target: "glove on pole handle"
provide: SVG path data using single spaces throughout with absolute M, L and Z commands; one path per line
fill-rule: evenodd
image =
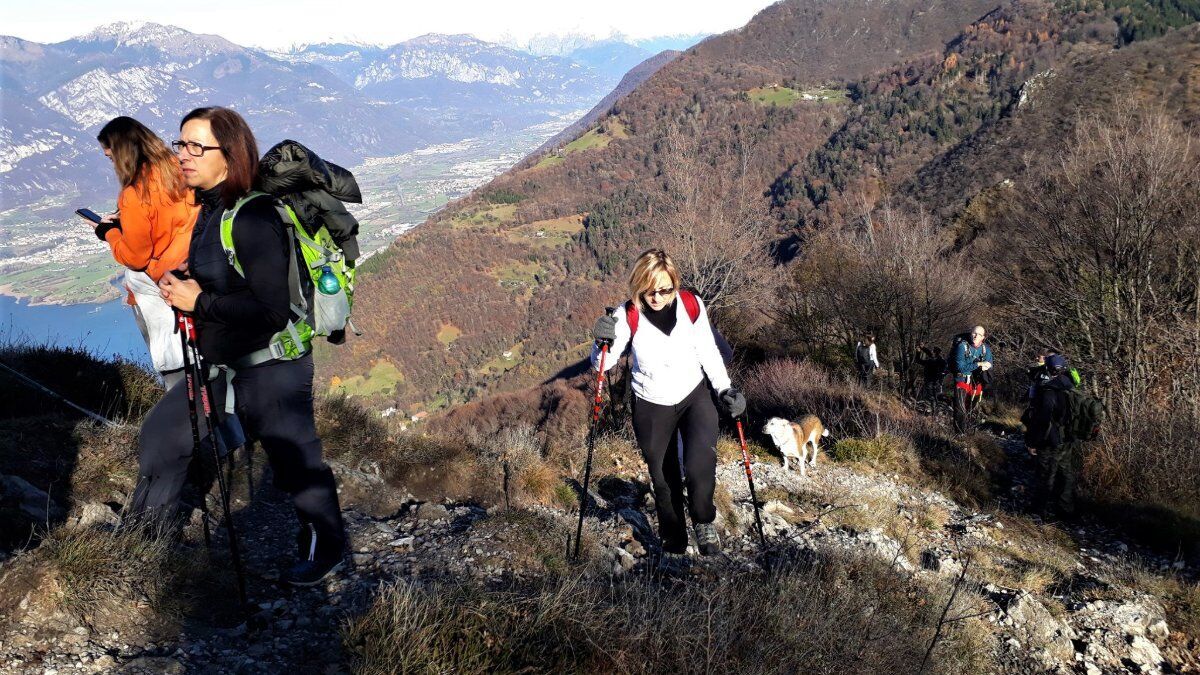
M 587 443 L 587 452 L 579 511 L 579 515 L 573 550 L 571 556 L 572 560 L 578 560 L 580 550 L 582 530 L 590 483 L 590 476 L 593 459 L 596 432 L 603 403 L 603 386 L 605 379 L 605 367 L 606 359 L 610 345 L 609 341 L 602 341 L 599 362 L 596 384 Z M 616 308 L 607 306 L 606 311 L 607 316 L 615 316 Z
M 234 568 L 240 604 L 243 611 L 247 609 L 247 598 L 244 568 L 241 560 L 239 543 L 231 512 L 230 490 L 222 473 L 222 464 L 217 437 L 218 431 L 212 405 L 213 399 L 210 385 L 203 371 L 196 336 L 195 326 L 192 317 L 179 311 L 178 319 L 185 346 L 190 350 L 190 363 L 190 383 L 200 382 L 198 387 L 208 428 L 211 447 L 215 463 L 215 472 L 222 504 L 231 557 Z M 189 395 L 194 397 L 195 389 L 189 389 Z
M 766 541 L 760 514 L 760 510 L 753 479 L 751 464 L 748 448 L 744 433 L 742 421 L 739 416 L 736 420 L 736 424 L 742 455 L 745 472 L 747 478 L 751 500 L 754 508 L 756 527 L 759 536 L 761 548 L 765 554 L 766 551 Z

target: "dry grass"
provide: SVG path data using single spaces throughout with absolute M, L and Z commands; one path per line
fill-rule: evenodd
M 500 562 L 506 568 L 522 570 L 527 576 L 539 576 L 564 572 L 568 565 L 566 544 L 568 535 L 574 536 L 574 517 L 567 515 L 553 515 L 547 512 L 521 509 L 510 509 L 500 511 L 477 524 L 474 529 L 477 535 L 485 538 L 492 544 L 489 548 L 491 557 L 476 561 L 477 566 Z M 581 548 L 581 559 L 594 561 L 599 548 L 589 529 L 585 526 Z
M 1038 524 L 1023 517 L 1007 515 L 999 519 L 1005 528 L 992 532 L 994 542 L 977 550 L 975 554 L 978 567 L 988 573 L 986 577 L 1003 586 L 1023 589 L 1039 593 L 1054 585 L 1068 581 L 1076 572 L 1075 546 L 1070 537 L 1054 526 Z
M 915 452 L 910 441 L 890 434 L 885 434 L 872 438 L 848 438 L 840 440 L 829 449 L 829 456 L 837 461 L 864 465 L 875 470 L 891 473 L 909 473 L 913 470 Z
M 354 671 L 361 674 L 434 672 L 477 673 L 551 672 L 609 672 L 632 673 L 686 672 L 775 673 L 916 672 L 931 636 L 945 588 L 926 588 L 872 560 L 822 556 L 793 559 L 780 565 L 770 578 L 739 576 L 731 580 L 660 583 L 653 578 L 637 577 L 611 583 L 568 576 L 490 590 L 467 585 L 425 587 L 403 584 L 384 588 L 368 613 L 350 620 L 344 631 L 344 643 L 353 660 Z M 955 629 L 939 644 L 928 672 L 961 672 L 977 660 L 982 640 L 974 630 Z
M 32 575 L 39 579 L 27 610 L 31 616 L 50 616 L 54 610 L 64 611 L 79 622 L 109 630 L 123 630 L 135 626 L 155 631 L 172 629 L 199 597 L 197 587 L 211 576 L 211 562 L 192 559 L 178 552 L 174 538 L 148 525 L 128 525 L 121 528 L 58 528 L 47 534 L 41 545 L 21 560 L 22 565 L 15 575 Z

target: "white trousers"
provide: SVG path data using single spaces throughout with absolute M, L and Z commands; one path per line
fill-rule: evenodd
M 138 326 L 147 344 L 154 368 L 161 373 L 182 369 L 183 365 L 182 348 L 176 328 L 176 322 L 173 309 L 161 296 L 157 285 L 146 272 L 125 271 L 125 285 L 133 294 L 137 304 L 133 306 L 133 312 Z

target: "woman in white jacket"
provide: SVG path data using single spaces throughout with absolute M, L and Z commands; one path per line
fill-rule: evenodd
M 610 344 L 614 357 L 605 363 L 610 370 L 626 347 L 630 347 L 633 397 L 632 414 L 635 437 L 649 468 L 664 553 L 684 553 L 687 546 L 685 504 L 695 526 L 698 549 L 706 556 L 720 551 L 720 542 L 713 522 L 717 516 L 714 501 L 718 416 L 710 390 L 717 393 L 724 410 L 734 418 L 744 413 L 746 399 L 732 386 L 701 299 L 680 287 L 680 276 L 671 258 L 660 249 L 651 249 L 637 258 L 629 280 L 630 299 L 616 315 L 599 317 L 593 331 L 597 344 L 592 353 L 593 368 L 598 367 L 601 344 Z M 682 473 L 676 443 L 677 432 L 683 440 Z

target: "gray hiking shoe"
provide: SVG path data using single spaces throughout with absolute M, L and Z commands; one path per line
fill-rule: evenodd
M 701 554 L 706 556 L 716 554 L 720 552 L 720 540 L 714 523 L 703 523 L 695 525 L 695 531 L 697 546 Z

